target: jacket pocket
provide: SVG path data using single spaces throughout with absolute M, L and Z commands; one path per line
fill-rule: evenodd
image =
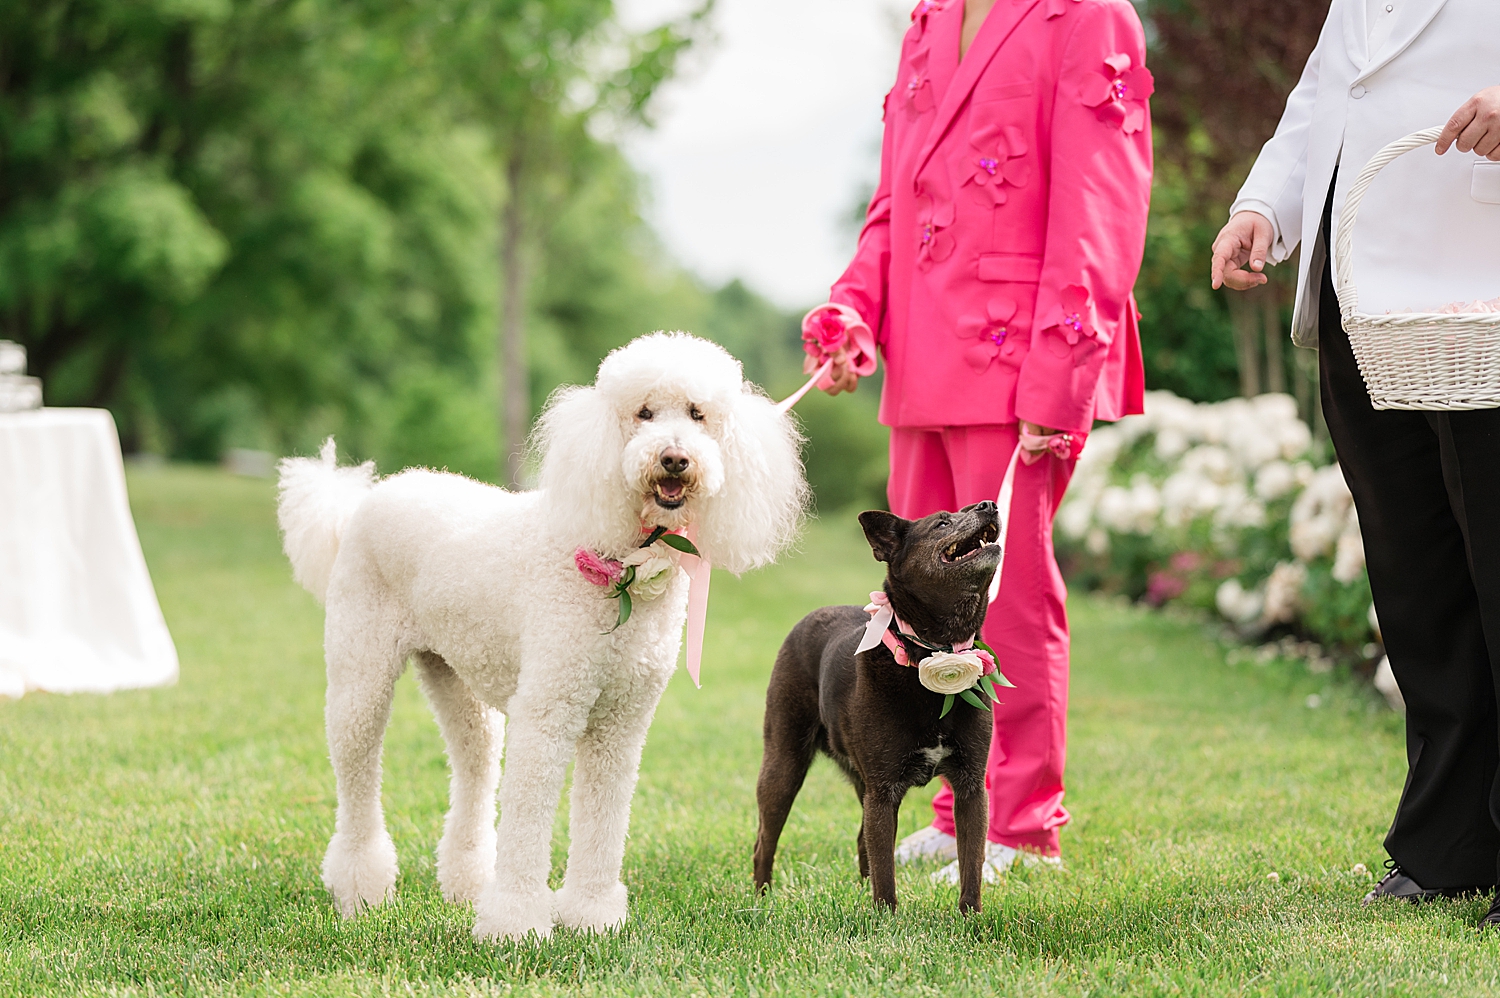
M 1033 93 L 1033 85 L 1030 80 L 1007 82 L 978 86 L 974 91 L 972 99 L 974 103 L 981 103 L 990 101 L 1030 97 Z
M 1483 162 L 1474 164 L 1471 195 L 1475 201 L 1490 204 L 1500 204 L 1500 163 Z
M 1014 282 L 1037 283 L 1040 279 L 1042 264 L 1040 257 L 1024 254 L 990 253 L 980 255 L 978 262 L 978 280 L 988 282 Z

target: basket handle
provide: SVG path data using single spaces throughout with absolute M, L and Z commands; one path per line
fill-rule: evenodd
M 1353 232 L 1360 205 L 1373 181 L 1385 167 L 1406 153 L 1435 143 L 1442 133 L 1443 125 L 1411 133 L 1385 146 L 1372 157 L 1352 184 L 1340 213 L 1334 251 L 1336 278 L 1336 291 L 1342 315 L 1347 317 L 1358 311 L 1358 295 L 1353 278 Z

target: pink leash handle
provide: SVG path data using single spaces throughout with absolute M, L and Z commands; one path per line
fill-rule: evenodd
M 1002 480 L 997 501 L 1000 514 L 1000 523 L 997 541 L 1000 547 L 1000 556 L 988 591 L 988 603 L 993 604 L 998 597 L 1001 585 L 1003 566 L 1008 547 L 1007 543 L 1008 529 L 1013 518 L 1012 503 L 1016 471 L 1024 449 L 1019 441 Z
M 834 362 L 832 357 L 825 361 L 805 384 L 785 400 L 777 404 L 776 411 L 780 414 L 785 414 L 813 388 L 831 369 Z

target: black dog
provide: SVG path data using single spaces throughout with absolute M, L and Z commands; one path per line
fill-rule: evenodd
M 944 717 L 945 697 L 922 686 L 915 665 L 938 649 L 962 646 L 977 634 L 988 610 L 987 589 L 1000 559 L 997 504 L 985 501 L 954 513 L 941 512 L 914 522 L 883 512 L 863 512 L 859 519 L 876 558 L 889 565 L 884 590 L 897 619 L 916 640 L 892 629 L 912 666 L 900 665 L 885 643 L 856 655 L 871 616 L 857 606 L 824 607 L 799 622 L 782 645 L 770 680 L 764 724 L 764 754 L 757 789 L 760 822 L 754 854 L 754 880 L 759 891 L 769 883 L 779 836 L 817 749 L 829 755 L 849 777 L 863 804 L 863 820 L 857 841 L 860 875 L 871 879 L 875 904 L 895 909 L 894 849 L 898 808 L 908 790 L 942 774 L 952 786 L 960 877 L 960 911 L 978 911 L 988 815 L 984 778 L 992 724 L 989 711 L 958 700 Z

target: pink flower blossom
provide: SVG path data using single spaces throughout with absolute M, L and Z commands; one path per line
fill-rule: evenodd
M 622 577 L 623 567 L 621 562 L 602 558 L 592 552 L 580 547 L 575 552 L 575 565 L 587 581 L 596 586 L 602 587 L 612 585 Z
M 1095 108 L 1101 120 L 1116 122 L 1125 134 L 1131 134 L 1144 128 L 1146 116 L 1146 102 L 1154 92 L 1154 77 L 1145 66 L 1134 67 L 1132 58 L 1127 53 L 1115 53 L 1105 59 L 1105 71 L 1099 75 L 1088 79 L 1080 89 L 1080 98 L 1086 106 Z
M 1147 592 L 1144 598 L 1153 605 L 1159 606 L 1182 595 L 1187 587 L 1186 580 L 1169 572 L 1159 571 L 1154 573 L 1149 577 Z
M 855 310 L 847 305 L 829 303 L 814 308 L 803 318 L 802 329 L 803 346 L 812 366 L 809 373 L 829 359 L 842 360 L 860 377 L 866 377 L 874 373 L 878 364 L 874 334 Z M 827 388 L 833 382 L 826 375 L 819 386 Z
M 929 54 L 924 50 L 914 55 L 910 62 L 911 72 L 904 83 L 908 114 L 912 119 L 935 107 L 934 93 L 928 71 Z
M 1063 314 L 1059 325 L 1068 344 L 1075 345 L 1084 337 L 1092 337 L 1096 335 L 1090 323 L 1091 317 L 1090 296 L 1086 289 L 1078 285 L 1069 285 L 1064 288 L 1060 296 L 1060 302 Z
M 1007 185 L 1018 188 L 1026 186 L 1030 177 L 1030 163 L 1024 158 L 1028 151 L 1028 145 L 1024 134 L 1018 126 L 992 124 L 975 131 L 969 141 L 976 154 L 967 165 L 969 173 L 964 182 L 964 186 L 971 186 L 984 205 L 1003 205 L 1008 199 Z
M 918 239 L 917 266 L 924 271 L 930 270 L 934 263 L 943 261 L 951 256 L 956 246 L 953 236 L 944 230 L 954 222 L 955 208 L 951 202 L 936 202 L 924 196 L 925 205 L 918 220 Z
M 959 321 L 956 331 L 961 338 L 977 340 L 964 348 L 963 356 L 966 363 L 977 373 L 983 373 L 998 355 L 1012 329 L 1012 325 L 1018 309 L 1017 303 L 1009 297 L 998 296 L 989 300 L 983 314 L 966 316 Z
M 998 668 L 995 660 L 989 652 L 979 648 L 974 648 L 969 651 L 978 657 L 981 663 L 982 667 L 981 677 L 990 675 L 996 672 Z

